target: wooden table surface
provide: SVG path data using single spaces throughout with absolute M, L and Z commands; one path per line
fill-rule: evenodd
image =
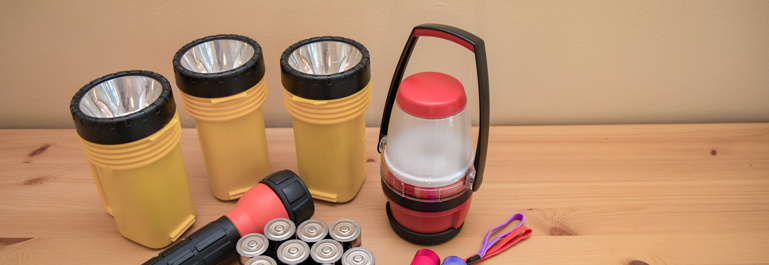
M 476 252 L 486 231 L 517 212 L 525 213 L 527 226 L 533 229 L 532 236 L 498 256 L 485 260 L 484 264 L 769 264 L 769 124 L 696 124 L 688 125 L 531 126 L 491 128 L 486 175 L 481 189 L 474 195 L 473 204 L 463 230 L 454 240 L 431 248 L 442 257 L 453 255 L 466 257 Z M 113 218 L 104 212 L 74 130 L 0 130 L 0 264 L 138 264 L 159 253 L 123 238 L 119 233 Z M 330 223 L 340 218 L 354 219 L 363 226 L 363 246 L 374 251 L 378 265 L 408 264 L 419 247 L 397 237 L 387 222 L 378 171 L 380 160 L 375 147 L 378 128 L 368 128 L 368 176 L 357 198 L 347 204 L 333 204 L 316 201 L 316 218 Z M 190 231 L 197 229 L 233 208 L 234 202 L 220 202 L 211 195 L 195 129 L 184 129 L 181 143 L 198 220 Z M 272 169 L 296 169 L 292 129 L 267 129 Z

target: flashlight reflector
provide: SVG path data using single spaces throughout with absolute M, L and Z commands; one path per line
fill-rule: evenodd
M 109 118 L 125 116 L 132 113 L 139 111 L 147 107 L 153 102 L 158 99 L 162 91 L 162 84 L 155 79 L 141 75 L 129 75 L 107 80 L 91 88 L 81 99 L 79 103 L 80 110 L 86 115 L 96 118 Z
M 354 46 L 348 43 L 337 41 L 320 41 L 303 45 L 295 49 L 288 58 L 288 64 L 294 69 L 306 74 L 317 75 L 328 75 L 340 73 L 350 69 L 359 63 L 363 56 L 361 50 Z
M 196 45 L 185 52 L 181 57 L 181 65 L 187 70 L 199 73 L 219 73 L 235 69 L 243 65 L 251 59 L 255 52 L 254 47 L 246 42 L 240 40 L 230 39 L 214 39 Z

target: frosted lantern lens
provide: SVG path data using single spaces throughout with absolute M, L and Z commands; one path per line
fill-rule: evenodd
M 472 144 L 470 120 L 464 110 L 453 116 L 441 119 L 424 119 L 415 117 L 406 113 L 396 105 L 393 110 L 386 147 L 384 153 L 385 158 L 392 174 L 406 184 L 423 187 L 442 187 L 456 182 L 464 177 L 472 165 L 474 150 Z

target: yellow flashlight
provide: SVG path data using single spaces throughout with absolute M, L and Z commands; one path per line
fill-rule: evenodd
M 370 59 L 368 51 L 362 44 L 350 39 L 339 37 L 318 37 L 301 41 L 289 47 L 281 56 L 281 72 L 285 107 L 292 116 L 292 122 L 294 133 L 299 173 L 314 198 L 327 201 L 340 203 L 352 200 L 360 189 L 366 174 L 365 163 L 365 112 L 371 100 L 370 67 Z
M 81 88 L 74 96 L 69 107 L 105 211 L 114 216 L 120 234 L 133 241 L 151 248 L 162 248 L 172 243 L 195 222 L 195 213 L 179 144 L 181 129 L 170 84 L 163 76 L 149 71 L 125 71 L 101 77 Z
M 196 125 L 212 192 L 219 200 L 232 200 L 240 198 L 244 193 L 272 172 L 269 163 L 262 106 L 266 98 L 265 68 L 261 49 L 257 42 L 247 37 L 236 35 L 215 35 L 196 40 L 184 46 L 175 54 L 173 61 L 176 83 L 181 91 L 182 104 L 187 113 L 196 119 Z

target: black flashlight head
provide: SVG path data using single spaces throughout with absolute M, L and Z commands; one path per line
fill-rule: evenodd
M 77 132 L 84 140 L 99 144 L 120 144 L 132 142 L 151 135 L 163 128 L 176 114 L 176 108 L 170 84 L 167 79 L 159 74 L 148 71 L 135 70 L 115 73 L 104 76 L 91 82 L 80 89 L 73 97 L 70 104 L 70 108 Z
M 280 60 L 281 68 L 281 80 L 285 89 L 295 95 L 303 98 L 317 100 L 330 100 L 342 98 L 352 95 L 366 87 L 370 83 L 371 72 L 369 51 L 360 43 L 349 38 L 327 36 L 307 39 L 294 44 L 287 48 L 282 55 Z
M 289 170 L 281 170 L 273 173 L 263 179 L 260 183 L 265 184 L 275 192 L 282 202 L 291 220 L 298 224 L 308 219 L 313 215 L 315 210 L 313 200 L 307 187 L 298 175 Z
M 265 76 L 265 66 L 261 48 L 256 41 L 245 36 L 226 34 L 203 37 L 191 42 L 179 49 L 172 60 L 177 85 L 182 92 L 196 97 L 207 98 L 217 98 L 231 96 L 246 91 L 258 83 Z

